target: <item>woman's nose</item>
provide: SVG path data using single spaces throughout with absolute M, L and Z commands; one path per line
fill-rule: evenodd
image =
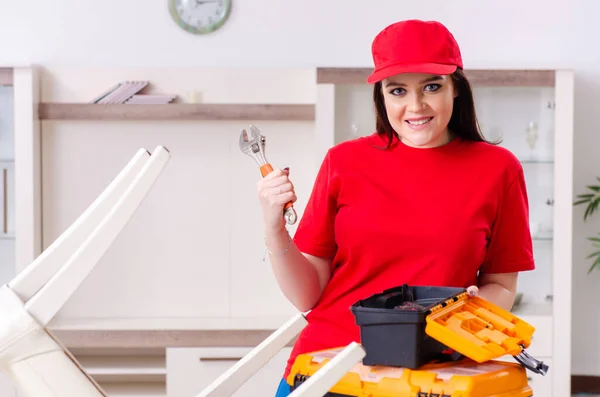
M 409 111 L 412 112 L 417 112 L 421 110 L 424 106 L 424 100 L 423 96 L 419 93 L 414 93 L 409 96 L 408 100 L 409 102 L 407 106 Z

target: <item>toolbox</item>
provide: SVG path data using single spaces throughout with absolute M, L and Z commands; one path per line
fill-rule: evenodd
M 432 361 L 454 361 L 466 357 L 480 363 L 511 354 L 521 364 L 536 373 L 545 374 L 548 366 L 532 357 L 524 350 L 529 347 L 535 328 L 510 312 L 476 296 L 472 296 L 463 288 L 402 285 L 398 287 L 386 290 L 354 304 L 351 309 L 360 328 L 361 343 L 366 353 L 362 364 L 402 367 L 412 369 L 416 369 Z
M 382 365 L 403 367 L 415 369 L 435 359 L 441 360 L 446 359 L 451 360 L 457 358 L 461 355 L 452 355 L 449 348 L 425 332 L 426 319 L 430 311 L 436 306 L 465 292 L 463 288 L 419 286 L 412 286 L 405 285 L 387 290 L 356 303 L 350 308 L 360 329 L 361 343 L 366 352 L 363 364 L 368 365 Z
M 335 384 L 324 397 L 474 397 L 528 397 L 534 394 L 529 385 L 525 369 L 517 363 L 492 361 L 481 364 L 467 358 L 458 361 L 428 364 L 419 369 L 377 366 L 369 367 L 359 362 Z M 287 381 L 292 391 L 300 386 L 344 348 L 340 348 L 299 355 L 294 363 Z
M 472 296 L 463 288 L 401 285 L 371 296 L 356 303 L 350 308 L 360 329 L 361 344 L 366 353 L 363 359 L 337 383 L 326 396 L 413 397 L 446 397 L 453 396 L 470 397 L 489 396 L 504 397 L 533 395 L 528 383 L 526 369 L 545 376 L 549 367 L 526 352 L 531 343 L 534 327 L 511 313 L 477 296 Z M 344 348 L 339 348 L 301 354 L 297 357 L 286 380 L 294 390 Z M 515 357 L 516 363 L 495 360 L 509 355 Z

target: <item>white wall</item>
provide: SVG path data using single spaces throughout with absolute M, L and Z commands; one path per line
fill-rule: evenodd
M 33 0 L 20 2 L 3 0 L 0 6 L 0 64 L 36 63 L 50 68 L 60 66 L 104 67 L 217 66 L 370 66 L 370 42 L 377 31 L 392 21 L 410 18 L 437 19 L 445 23 L 454 33 L 461 46 L 466 68 L 572 68 L 576 70 L 576 91 L 575 192 L 579 192 L 600 173 L 600 161 L 595 145 L 600 143 L 595 115 L 600 114 L 600 53 L 597 49 L 600 25 L 596 20 L 600 7 L 596 0 L 555 1 L 529 0 L 495 2 L 468 0 L 410 2 L 394 0 L 363 1 L 341 0 L 308 0 L 292 2 L 277 0 L 234 0 L 234 9 L 229 22 L 221 31 L 206 37 L 195 37 L 182 31 L 171 21 L 166 7 L 167 1 L 112 0 L 98 1 L 72 0 Z M 588 263 L 584 258 L 590 247 L 584 238 L 600 230 L 600 219 L 584 224 L 581 220 L 582 210 L 577 208 L 574 231 L 573 373 L 600 375 L 600 308 L 600 272 L 587 275 Z

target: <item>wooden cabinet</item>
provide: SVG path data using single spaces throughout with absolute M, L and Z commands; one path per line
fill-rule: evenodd
M 41 122 L 35 116 L 37 100 L 34 83 L 27 83 L 27 69 L 14 74 L 21 88 L 14 92 L 17 161 L 14 165 L 14 177 L 20 178 L 14 191 L 16 240 L 10 250 L 10 232 L 0 239 L 0 264 L 14 262 L 19 270 L 49 245 L 92 203 L 138 149 L 164 145 L 172 152 L 172 159 L 136 213 L 92 273 L 57 316 L 53 324 L 111 324 L 118 329 L 136 321 L 150 328 L 196 324 L 194 320 L 232 321 L 254 329 L 266 319 L 285 318 L 297 312 L 280 291 L 265 255 L 261 214 L 255 188 L 260 176 L 257 164 L 238 149 L 239 131 L 250 123 L 258 126 L 267 138 L 267 158 L 276 169 L 288 166 L 299 197 L 295 206 L 300 217 L 309 197 L 316 172 L 327 149 L 340 142 L 373 132 L 372 87 L 364 82 L 368 69 L 321 68 L 300 70 L 239 72 L 162 70 L 148 73 L 161 90 L 188 90 L 194 85 L 204 88 L 206 101 L 238 103 L 232 107 L 158 107 L 126 105 L 111 107 L 55 104 L 72 101 L 68 87 L 83 87 L 76 94 L 78 103 L 114 82 L 115 75 L 128 76 L 128 72 L 98 71 L 92 80 L 86 72 L 56 71 L 43 81 L 46 105 L 40 107 Z M 571 309 L 573 74 L 569 71 L 527 71 L 467 70 L 476 94 L 476 103 L 484 131 L 491 138 L 500 138 L 523 162 L 529 191 L 537 271 L 524 275 L 518 285 L 524 301 L 516 313 L 534 324 L 537 328 L 530 354 L 552 363 L 548 377 L 534 376 L 532 382 L 557 397 L 569 394 L 571 359 Z M 189 348 L 169 349 L 167 359 L 169 396 L 193 396 L 246 353 L 250 348 Z M 237 395 L 274 394 L 288 355 L 283 351 Z M 258 102 L 276 104 L 303 104 L 300 116 L 286 116 L 287 108 L 279 107 L 271 118 L 268 104 L 254 109 L 248 118 L 245 105 Z M 0 151 L 12 138 L 1 132 L 4 124 L 0 124 Z M 0 161 L 12 159 L 0 152 Z M 39 141 L 38 121 L 44 138 Z M 314 114 L 304 111 L 314 104 Z
M 197 395 L 236 362 L 252 349 L 248 348 L 226 348 L 217 347 L 213 348 L 173 348 L 167 349 L 167 397 L 193 397 Z M 282 378 L 291 349 L 285 348 L 277 353 L 266 365 L 242 386 L 232 397 L 241 397 L 259 395 L 274 396 Z

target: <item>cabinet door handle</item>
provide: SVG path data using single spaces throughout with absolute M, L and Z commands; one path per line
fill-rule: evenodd
M 8 187 L 8 171 L 5 167 L 3 170 L 3 233 L 6 234 L 8 233 L 8 191 L 7 193 Z
M 227 361 L 238 361 L 242 359 L 242 357 L 200 357 L 199 361 L 204 362 Z

